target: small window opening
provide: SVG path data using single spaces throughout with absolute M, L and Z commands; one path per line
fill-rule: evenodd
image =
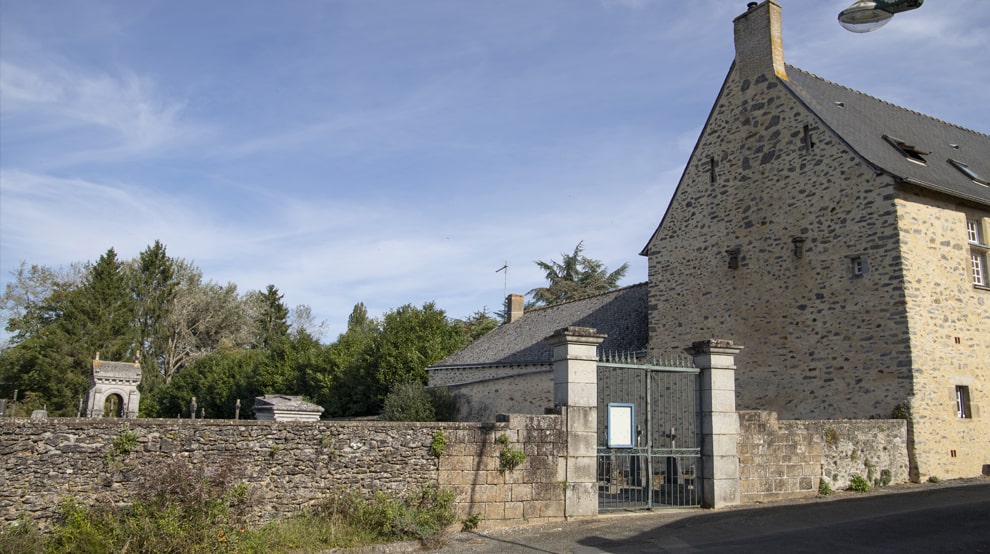
M 924 151 L 917 147 L 909 144 L 901 140 L 887 135 L 883 135 L 884 139 L 898 150 L 903 156 L 910 161 L 924 165 L 928 164 L 923 156 L 931 154 L 930 152 Z
M 795 258 L 802 258 L 804 254 L 804 245 L 806 238 L 798 236 L 792 238 L 793 250 L 793 254 Z
M 740 248 L 731 248 L 725 251 L 728 255 L 728 265 L 729 269 L 737 269 L 739 266 Z
M 716 182 L 716 161 L 714 156 L 711 156 L 709 162 L 709 170 L 708 168 L 710 179 L 710 183 L 715 184 Z
M 850 258 L 850 269 L 852 277 L 861 277 L 865 275 L 867 271 L 867 267 L 866 260 L 861 256 L 854 256 Z
M 806 150 L 810 152 L 813 148 L 815 144 L 812 139 L 810 125 L 803 125 L 803 139 L 804 145 Z
M 947 161 L 974 182 L 986 186 L 990 186 L 990 182 L 983 178 L 965 163 L 958 160 L 950 159 Z
M 970 402 L 969 386 L 956 386 L 955 389 L 956 393 L 957 415 L 960 418 L 968 419 L 972 417 Z

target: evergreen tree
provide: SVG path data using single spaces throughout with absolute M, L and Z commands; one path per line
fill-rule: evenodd
M 137 303 L 136 316 L 136 324 L 139 342 L 143 351 L 141 356 L 143 369 L 159 372 L 167 382 L 173 377 L 175 368 L 168 368 L 165 361 L 169 338 L 166 323 L 172 311 L 178 285 L 175 261 L 168 257 L 165 246 L 157 239 L 153 244 L 140 253 L 136 265 L 136 274 L 132 283 L 132 292 Z
M 561 261 L 536 261 L 535 263 L 545 272 L 548 283 L 547 287 L 538 287 L 528 292 L 534 298 L 530 306 L 552 305 L 600 294 L 618 288 L 618 284 L 628 270 L 628 262 L 609 274 L 603 262 L 583 256 L 583 240 L 575 248 L 572 254 L 562 253 Z
M 283 296 L 274 285 L 269 284 L 264 292 L 259 292 L 254 294 L 255 314 L 254 318 L 256 337 L 254 343 L 255 348 L 269 349 L 288 338 L 289 332 L 288 316 L 289 311 L 282 301 Z

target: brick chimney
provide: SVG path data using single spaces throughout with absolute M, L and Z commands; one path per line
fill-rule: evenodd
M 519 294 L 509 294 L 506 299 L 506 323 L 512 323 L 519 320 L 523 316 L 524 310 L 524 296 Z
M 762 3 L 750 2 L 747 11 L 734 20 L 735 60 L 736 69 L 742 78 L 755 78 L 761 75 L 771 73 L 782 79 L 787 80 L 785 68 L 782 38 L 781 7 L 775 0 L 766 0 Z

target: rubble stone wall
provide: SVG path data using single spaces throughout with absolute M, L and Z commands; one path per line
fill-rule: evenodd
M 313 505 L 336 491 L 356 491 L 369 496 L 379 490 L 399 498 L 429 485 L 455 490 L 458 518 L 480 513 L 486 526 L 510 525 L 521 520 L 546 521 L 564 517 L 563 494 L 557 460 L 567 451 L 559 416 L 513 416 L 510 421 L 491 423 L 427 423 L 363 422 L 274 422 L 221 420 L 109 419 L 0 419 L 0 519 L 10 521 L 25 518 L 44 526 L 50 524 L 64 498 L 70 497 L 87 506 L 102 502 L 126 503 L 132 500 L 142 477 L 162 472 L 168 463 L 177 459 L 207 473 L 226 471 L 231 481 L 248 484 L 256 504 L 251 516 L 258 522 L 285 517 Z M 522 450 L 528 457 L 518 468 L 501 472 L 498 458 L 505 447 Z M 433 455 L 431 447 L 439 436 L 447 444 L 439 458 Z M 123 451 L 115 446 L 130 443 Z
M 823 478 L 832 490 L 846 489 L 855 474 L 868 480 L 872 486 L 881 486 L 885 483 L 903 483 L 909 480 L 906 420 L 778 420 L 776 413 L 763 411 L 739 412 L 740 424 L 737 446 L 740 462 L 740 492 L 743 503 L 816 495 Z

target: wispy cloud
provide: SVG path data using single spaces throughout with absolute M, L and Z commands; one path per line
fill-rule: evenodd
M 202 137 L 208 130 L 204 125 L 183 120 L 184 101 L 167 98 L 157 90 L 156 84 L 151 79 L 127 70 L 115 75 L 51 63 L 29 64 L 4 59 L 0 64 L 0 89 L 4 102 L 4 116 L 8 124 L 18 125 L 25 136 L 60 135 L 63 151 L 59 157 L 62 165 L 94 159 L 105 160 L 137 155 L 160 155 L 179 145 L 187 146 Z M 66 133 L 83 129 L 86 138 L 74 144 L 65 144 Z

